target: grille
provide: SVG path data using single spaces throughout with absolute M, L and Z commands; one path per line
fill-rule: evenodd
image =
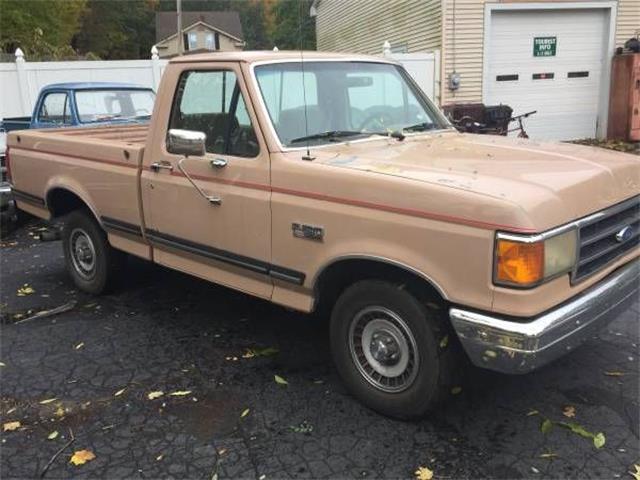
M 580 222 L 578 262 L 573 277 L 573 281 L 579 281 L 598 271 L 616 259 L 639 245 L 640 235 L 640 196 L 631 199 L 585 219 L 584 223 Z M 618 234 L 627 227 L 626 234 L 623 239 Z

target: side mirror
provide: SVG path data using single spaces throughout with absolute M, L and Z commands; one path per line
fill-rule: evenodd
M 168 133 L 167 144 L 167 150 L 169 153 L 187 156 L 204 156 L 206 152 L 206 134 L 202 132 L 196 131 L 177 129 L 170 129 Z

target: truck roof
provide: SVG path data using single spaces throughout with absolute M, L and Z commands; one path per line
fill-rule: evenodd
M 65 82 L 63 83 L 58 83 L 46 85 L 42 90 L 62 89 L 73 90 L 100 89 L 137 89 L 152 90 L 148 87 L 145 87 L 141 85 L 117 82 Z
M 358 61 L 389 63 L 397 63 L 392 60 L 381 57 L 365 55 L 310 51 L 296 51 L 229 51 L 184 55 L 170 59 L 170 63 L 213 62 L 237 62 L 252 63 L 268 61 L 282 61 L 298 60 L 303 57 L 305 61 L 319 60 Z

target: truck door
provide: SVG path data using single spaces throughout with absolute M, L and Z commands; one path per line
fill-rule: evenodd
M 154 132 L 147 151 L 141 182 L 146 236 L 153 245 L 155 261 L 166 266 L 265 298 L 271 298 L 272 284 L 269 274 L 271 249 L 270 172 L 269 155 L 245 87 L 240 66 L 233 63 L 225 64 L 179 63 L 167 69 L 163 77 L 165 95 L 159 95 L 159 103 L 155 108 Z M 167 153 L 166 138 L 169 128 L 205 132 L 207 154 L 203 157 L 189 157 L 178 166 L 182 156 Z M 218 198 L 218 202 L 210 202 L 205 196 Z M 171 99 L 170 90 L 175 92 Z

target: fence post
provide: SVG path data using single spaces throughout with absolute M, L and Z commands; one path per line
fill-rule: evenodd
M 151 60 L 152 76 L 153 80 L 154 90 L 157 91 L 159 85 L 161 74 L 160 64 L 159 60 L 158 49 L 154 44 L 151 49 Z
M 19 91 L 23 115 L 31 115 L 31 106 L 27 74 L 25 70 L 25 60 L 23 51 L 18 47 L 15 52 L 15 60 Z
M 385 41 L 383 44 L 383 48 L 382 53 L 384 57 L 390 57 L 391 55 L 391 46 L 389 41 Z

